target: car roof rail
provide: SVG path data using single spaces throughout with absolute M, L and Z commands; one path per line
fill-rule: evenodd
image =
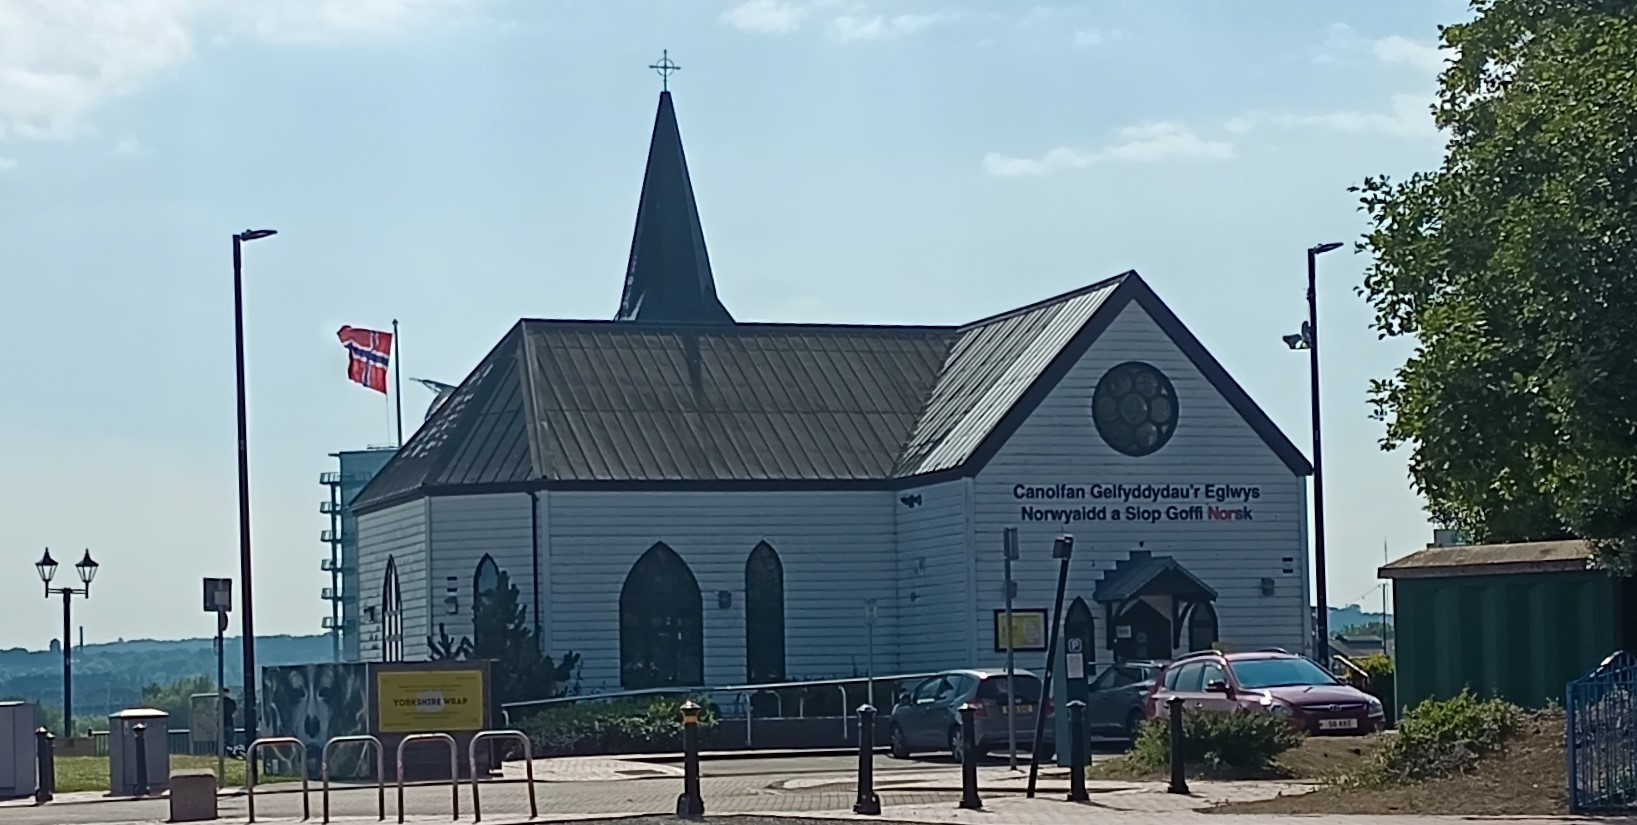
M 1214 649 L 1206 649 L 1204 650 L 1194 651 L 1182 654 L 1177 656 L 1170 661 L 1170 665 L 1186 660 L 1211 655 L 1220 655 L 1224 652 Z

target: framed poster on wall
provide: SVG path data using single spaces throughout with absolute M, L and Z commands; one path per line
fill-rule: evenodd
M 1007 627 L 1006 612 L 1003 608 L 994 610 L 993 627 L 994 625 L 995 652 L 1006 652 L 1009 637 L 1013 642 L 1015 652 L 1043 652 L 1047 649 L 1048 609 L 1020 609 L 1013 608 L 1011 628 Z

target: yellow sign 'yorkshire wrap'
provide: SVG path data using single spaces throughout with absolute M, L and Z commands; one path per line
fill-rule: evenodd
M 377 689 L 380 731 L 390 733 L 478 731 L 484 728 L 484 685 L 482 670 L 414 670 L 377 671 Z

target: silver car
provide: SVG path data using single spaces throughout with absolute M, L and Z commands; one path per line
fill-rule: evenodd
M 890 714 L 888 732 L 891 754 L 895 758 L 908 758 L 917 752 L 944 751 L 960 762 L 964 751 L 959 708 L 970 701 L 976 708 L 974 719 L 978 755 L 1008 748 L 1007 714 L 1015 715 L 1016 741 L 1023 751 L 1032 748 L 1037 714 L 1042 702 L 1041 680 L 1031 672 L 1019 669 L 1012 672 L 1016 695 L 1008 696 L 1008 677 L 1005 671 L 971 670 L 951 670 L 921 681 L 899 696 Z M 1046 718 L 1044 741 L 1050 743 L 1053 737 L 1052 704 L 1049 697 L 1044 699 Z

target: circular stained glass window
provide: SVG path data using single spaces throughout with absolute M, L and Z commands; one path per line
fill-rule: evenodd
M 1176 393 L 1169 379 L 1155 367 L 1142 362 L 1127 362 L 1110 369 L 1097 384 L 1092 401 L 1094 422 L 1098 432 L 1109 446 L 1123 454 L 1136 457 L 1152 454 L 1166 444 L 1176 429 L 1178 410 Z

